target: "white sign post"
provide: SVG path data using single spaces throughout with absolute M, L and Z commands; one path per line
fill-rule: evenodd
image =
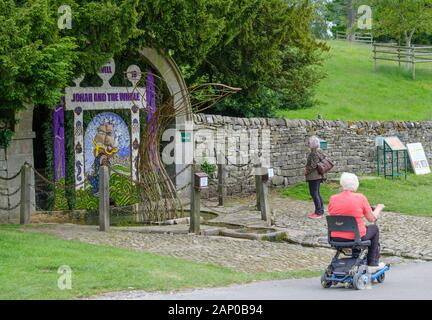
M 270 178 L 274 177 L 274 169 L 272 168 L 268 168 L 268 177 Z
M 406 145 L 408 150 L 408 152 L 411 162 L 412 167 L 416 175 L 424 174 L 427 174 L 431 172 L 426 155 L 425 154 L 423 147 L 421 143 L 412 143 Z

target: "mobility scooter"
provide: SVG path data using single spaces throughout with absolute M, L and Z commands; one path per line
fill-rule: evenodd
M 354 217 L 350 216 L 327 216 L 328 232 L 328 241 L 332 248 L 336 248 L 336 253 L 330 264 L 321 276 L 321 283 L 324 288 L 329 288 L 333 285 L 340 283 L 358 290 L 365 289 L 369 283 L 375 280 L 379 283 L 385 282 L 385 272 L 390 269 L 390 265 L 385 265 L 385 267 L 371 274 L 368 273 L 367 256 L 368 249 L 371 243 L 369 240 L 365 241 L 361 241 L 357 223 Z M 354 232 L 356 238 L 352 241 L 348 240 L 345 242 L 332 241 L 331 236 L 332 231 Z

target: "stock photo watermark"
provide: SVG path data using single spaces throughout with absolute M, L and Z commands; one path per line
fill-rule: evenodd
M 370 6 L 368 5 L 362 5 L 358 7 L 357 13 L 362 16 L 360 16 L 357 23 L 358 28 L 362 30 L 371 30 L 372 28 L 372 10 Z
M 271 138 L 269 129 L 231 130 L 227 130 L 224 128 L 204 128 L 194 127 L 193 122 L 187 122 L 180 128 L 174 128 L 166 130 L 162 136 L 162 141 L 167 143 L 162 151 L 162 162 L 166 165 L 178 164 L 185 165 L 192 164 L 194 160 L 198 162 L 207 161 L 211 164 L 225 164 L 242 165 L 259 162 L 263 166 L 270 166 L 270 154 Z
M 60 290 L 71 290 L 72 288 L 72 270 L 70 266 L 66 265 L 63 265 L 58 268 L 57 273 L 61 275 L 60 276 L 57 281 L 57 285 Z
M 70 6 L 68 5 L 61 5 L 58 9 L 58 14 L 60 15 L 57 22 L 58 28 L 61 30 L 68 29 L 72 29 L 72 11 Z

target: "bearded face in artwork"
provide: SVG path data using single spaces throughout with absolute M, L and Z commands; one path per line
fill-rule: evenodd
M 114 126 L 109 123 L 104 123 L 97 128 L 97 132 L 93 140 L 94 148 L 94 155 L 95 157 L 93 165 L 93 174 L 89 175 L 89 179 L 92 186 L 93 192 L 97 196 L 99 189 L 99 169 L 101 165 L 110 165 L 110 158 L 114 157 L 118 150 L 116 146 Z
M 101 164 L 108 161 L 109 165 L 109 158 L 113 157 L 118 151 L 118 149 L 115 145 L 115 135 L 114 126 L 109 123 L 104 123 L 97 128 L 97 132 L 93 141 L 95 148 L 94 152 L 95 158 L 99 160 Z
M 115 141 L 115 135 L 114 128 L 112 124 L 107 123 L 100 125 L 97 129 L 97 133 L 95 136 L 94 140 L 97 144 L 101 146 L 105 146 L 111 149 L 115 148 L 114 147 Z

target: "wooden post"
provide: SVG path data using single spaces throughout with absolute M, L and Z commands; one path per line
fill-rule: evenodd
M 110 226 L 109 197 L 109 170 L 108 166 L 102 165 L 99 169 L 99 231 L 109 231 Z
M 400 58 L 401 58 L 400 53 L 400 48 L 399 45 L 397 49 L 398 53 L 398 59 L 399 69 L 401 67 L 401 63 Z
M 413 80 L 417 79 L 416 78 L 416 71 L 415 62 L 413 62 Z
M 374 43 L 373 46 L 374 50 L 373 48 L 374 54 L 374 70 L 376 73 L 376 62 L 377 64 L 376 60 L 377 62 L 376 55 L 376 46 Z
M 20 203 L 21 201 L 20 208 L 20 224 L 30 224 L 30 213 L 31 203 L 30 199 L 31 168 L 26 164 L 24 164 L 21 169 L 21 196 Z
M 413 47 L 412 50 L 411 54 L 412 68 L 412 75 L 414 81 L 416 78 L 416 74 L 415 57 L 415 47 Z
M 219 164 L 218 165 L 218 205 L 220 206 L 224 206 L 225 186 L 225 165 L 221 163 Z
M 265 175 L 261 174 L 260 176 L 259 174 L 259 195 L 260 203 L 261 219 L 267 222 L 267 225 L 270 226 L 271 224 L 271 215 L 269 203 L 268 198 L 268 176 L 266 173 Z
M 199 234 L 200 232 L 200 190 L 196 188 L 195 187 L 195 173 L 196 171 L 195 164 L 192 165 L 191 174 L 191 188 L 190 221 L 190 228 L 189 232 L 192 233 Z
M 260 199 L 260 169 L 261 165 L 259 162 L 254 164 L 254 168 L 255 172 L 254 171 L 255 177 L 256 196 L 256 206 L 257 210 L 261 210 Z

